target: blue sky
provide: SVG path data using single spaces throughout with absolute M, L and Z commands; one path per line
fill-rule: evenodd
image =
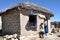
M 55 16 L 51 18 L 51 21 L 60 21 L 60 0 L 0 0 L 0 10 L 1 10 L 8 7 L 17 3 L 24 2 L 29 1 L 27 2 L 32 2 L 43 6 L 49 9 L 54 15 Z

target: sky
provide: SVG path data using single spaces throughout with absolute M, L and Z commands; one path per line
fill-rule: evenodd
M 31 2 L 35 3 L 39 5 L 41 5 L 45 7 L 51 11 L 54 15 L 55 16 L 51 17 L 51 21 L 60 21 L 60 0 L 0 0 L 0 10 L 2 10 L 12 5 L 23 2 Z

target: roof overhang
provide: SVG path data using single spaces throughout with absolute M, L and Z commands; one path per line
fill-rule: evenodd
M 12 6 L 0 11 L 0 15 L 3 14 L 5 14 L 3 13 L 11 10 L 16 8 L 20 9 L 18 8 L 22 9 L 26 9 L 35 11 L 40 12 L 42 12 L 47 15 L 50 15 L 51 18 L 53 16 L 52 12 L 51 12 L 46 8 L 42 6 L 40 6 L 36 4 L 28 2 L 22 2 L 24 3 L 20 3 Z

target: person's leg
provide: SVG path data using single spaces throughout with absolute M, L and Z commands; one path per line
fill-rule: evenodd
M 42 32 L 40 32 L 40 38 L 42 38 Z
M 41 33 L 39 31 L 39 36 L 41 39 Z
M 44 32 L 42 32 L 42 38 L 44 38 Z
M 40 36 L 40 31 L 39 33 L 39 38 Z

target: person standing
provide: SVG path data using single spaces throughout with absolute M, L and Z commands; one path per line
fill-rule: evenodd
M 46 36 L 47 36 L 48 30 L 48 25 L 46 20 L 44 23 L 44 31 Z

